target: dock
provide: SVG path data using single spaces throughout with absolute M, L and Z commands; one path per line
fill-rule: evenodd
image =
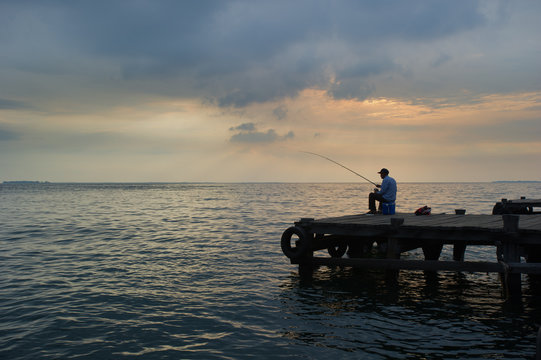
M 512 200 L 502 199 L 494 205 L 492 214 L 496 215 L 497 214 L 541 214 L 541 211 L 535 211 L 536 208 L 541 208 L 541 199 L 526 199 L 526 197 L 522 197 L 517 200 Z
M 530 211 L 526 214 L 467 215 L 447 214 L 417 215 L 411 214 L 377 215 L 365 214 L 351 215 L 318 219 L 308 218 L 301 219 L 284 231 L 281 240 L 282 251 L 290 260 L 292 264 L 298 264 L 301 275 L 309 277 L 316 266 L 341 266 L 388 270 L 392 271 L 409 270 L 475 272 L 496 272 L 502 274 L 502 283 L 507 296 L 519 295 L 521 291 L 521 273 L 541 276 L 541 214 Z M 494 261 L 464 261 L 465 249 L 472 246 L 492 246 L 494 250 Z M 401 259 L 401 253 L 421 248 L 425 259 L 419 260 Z M 444 245 L 453 245 L 453 260 L 439 260 Z M 533 200 L 537 206 L 541 200 Z

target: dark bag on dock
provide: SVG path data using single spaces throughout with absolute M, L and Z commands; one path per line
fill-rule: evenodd
M 427 206 L 423 206 L 415 211 L 415 215 L 430 215 L 431 213 L 431 208 Z

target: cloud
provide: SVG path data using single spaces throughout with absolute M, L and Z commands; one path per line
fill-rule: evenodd
M 440 54 L 437 58 L 432 61 L 431 66 L 434 67 L 438 67 L 446 63 L 452 59 L 452 58 L 450 55 L 446 54 Z
M 243 124 L 233 127 L 232 127 L 228 130 L 232 131 L 237 130 L 243 131 L 247 131 L 249 132 L 251 131 L 255 131 L 255 124 L 253 123 L 243 123 Z
M 270 129 L 265 132 L 261 131 L 257 131 L 255 124 L 251 123 L 245 123 L 238 126 L 230 128 L 230 131 L 240 131 L 230 137 L 230 142 L 239 143 L 274 143 L 272 142 L 282 141 L 294 138 L 294 135 L 293 131 L 289 131 L 286 135 L 279 136 L 274 129 Z
M 338 99 L 356 99 L 361 101 L 367 99 L 375 90 L 375 86 L 372 84 L 365 84 L 361 81 L 357 79 L 345 79 L 338 83 L 333 85 L 331 89 L 328 92 L 333 98 Z
M 387 87 L 378 85 L 384 78 L 403 75 L 403 70 L 415 66 L 418 61 L 401 57 L 405 47 L 415 55 L 438 42 L 488 26 L 490 20 L 480 3 L 474 1 L 440 2 L 421 0 L 413 2 L 393 1 L 293 1 L 253 2 L 244 0 L 195 2 L 159 1 L 114 1 L 73 2 L 7 1 L 0 3 L 0 44 L 7 55 L 0 60 L 0 67 L 16 71 L 17 76 L 0 75 L 0 81 L 21 96 L 29 96 L 25 89 L 44 82 L 43 76 L 64 75 L 54 77 L 55 85 L 35 95 L 67 99 L 73 94 L 87 95 L 88 102 L 107 88 L 107 93 L 119 100 L 134 99 L 125 93 L 208 99 L 222 107 L 240 107 L 294 97 L 307 88 L 324 90 L 337 99 L 364 99 L 375 95 L 384 96 Z M 432 61 L 435 66 L 455 57 L 453 47 L 440 51 L 449 55 Z M 38 74 L 33 80 L 22 76 L 29 73 Z M 285 114 L 279 112 L 274 114 L 278 119 Z M 399 89 L 408 95 L 413 92 Z M 417 92 L 424 91 L 420 85 Z
M 284 120 L 282 119 L 286 118 L 288 111 L 287 107 L 283 105 L 276 107 L 273 111 L 273 115 L 279 120 Z
M 20 138 L 20 133 L 16 132 L 6 128 L 2 128 L 1 124 L 0 126 L 0 141 L 4 141 L 17 140 Z
M 285 140 L 289 139 L 293 139 L 295 136 L 293 131 L 289 131 L 287 134 L 282 137 Z
M 0 98 L 0 110 L 12 110 L 23 109 L 27 109 L 31 108 L 28 105 L 23 102 L 12 100 Z
M 273 129 L 270 129 L 266 132 L 257 132 L 257 131 L 242 133 L 238 133 L 232 136 L 230 139 L 231 142 L 250 143 L 269 143 L 277 141 L 279 137 Z

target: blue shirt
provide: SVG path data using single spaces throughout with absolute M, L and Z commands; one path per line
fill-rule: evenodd
M 379 192 L 382 195 L 386 202 L 393 202 L 396 200 L 397 186 L 395 179 L 389 176 L 386 176 L 382 181 L 381 188 Z

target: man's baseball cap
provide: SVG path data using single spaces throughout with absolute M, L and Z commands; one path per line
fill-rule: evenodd
M 383 168 L 377 173 L 382 174 L 382 173 L 386 174 L 389 174 L 389 170 L 385 168 Z

